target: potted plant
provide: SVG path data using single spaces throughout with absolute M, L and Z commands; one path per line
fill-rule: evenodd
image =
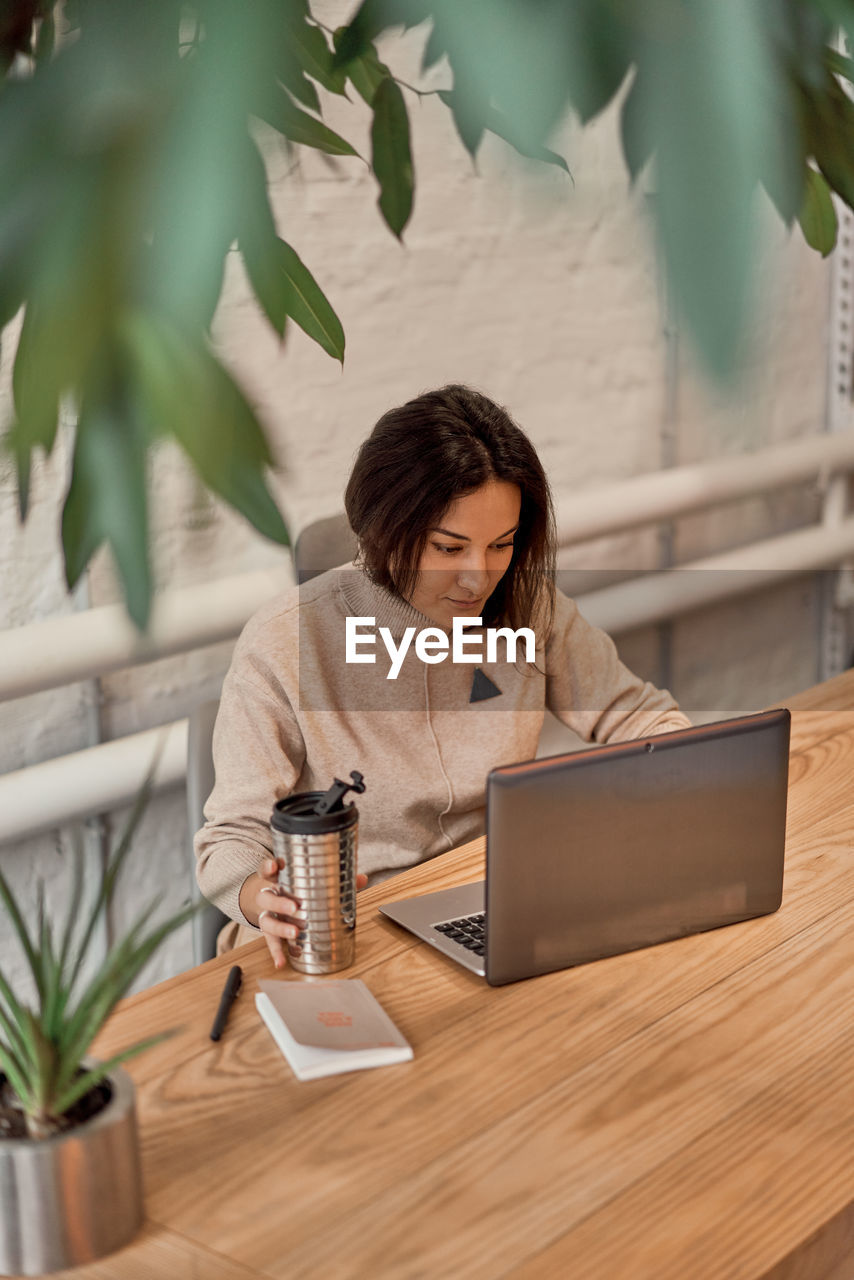
M 190 918 L 197 906 L 192 904 L 158 924 L 149 925 L 157 903 L 150 903 L 89 979 L 83 973 L 98 922 L 107 909 L 151 790 L 148 776 L 115 852 L 104 869 L 93 907 L 82 917 L 83 860 L 79 838 L 74 847 L 74 877 L 66 919 L 56 929 L 44 907 L 43 885 L 39 889 L 35 926 L 32 931 L 1 872 L 0 896 L 24 952 L 36 991 L 32 1008 L 0 971 L 0 1273 L 34 1275 L 86 1263 L 129 1242 L 144 1218 L 134 1085 L 120 1063 L 169 1035 L 169 1030 L 134 1044 L 102 1063 L 86 1056 L 91 1044 L 116 1004 L 164 938 Z

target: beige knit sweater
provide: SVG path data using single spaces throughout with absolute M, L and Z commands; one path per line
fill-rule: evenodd
M 363 773 L 367 790 L 359 798 L 359 868 L 374 880 L 427 860 L 483 833 L 485 822 L 485 778 L 492 767 L 534 757 L 546 706 L 585 740 L 607 742 L 680 728 L 689 723 L 669 694 L 639 680 L 619 660 L 611 638 L 585 621 L 573 601 L 558 592 L 550 636 L 537 638 L 537 670 L 520 662 L 476 663 L 501 694 L 470 702 L 475 665 L 445 661 L 429 666 L 410 648 L 395 681 L 387 678 L 391 663 L 378 636 L 375 665 L 345 663 L 346 616 L 372 617 L 398 640 L 408 625 L 418 630 L 435 625 L 401 599 L 373 584 L 353 566 L 333 570 L 283 594 L 254 615 L 239 638 L 224 686 L 214 737 L 215 786 L 205 808 L 206 823 L 196 836 L 197 876 L 203 894 L 248 930 L 237 903 L 241 885 L 272 852 L 269 821 L 274 802 L 295 790 L 324 789 L 356 768 Z M 232 945 L 258 935 L 240 930 L 227 939 Z

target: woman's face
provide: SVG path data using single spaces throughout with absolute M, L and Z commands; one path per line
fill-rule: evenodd
M 454 617 L 479 618 L 487 601 L 509 566 L 513 551 L 513 537 L 520 519 L 521 495 L 517 485 L 502 480 L 491 480 L 478 489 L 454 501 L 446 510 L 436 526 L 428 531 L 427 541 L 418 566 L 418 577 L 409 602 L 438 626 L 450 628 Z

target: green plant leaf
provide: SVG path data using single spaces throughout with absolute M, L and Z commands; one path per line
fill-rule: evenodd
M 30 1096 L 29 1087 L 30 1071 L 8 1047 L 0 1043 L 0 1069 L 6 1077 L 22 1104 L 26 1107 Z
M 34 1049 L 27 1039 L 24 1006 L 17 1000 L 5 975 L 0 970 L 0 1026 L 9 1043 L 8 1047 L 21 1063 L 33 1063 Z
M 261 84 L 275 83 L 277 54 L 283 38 L 281 6 L 268 0 L 255 0 L 250 4 L 236 4 L 231 0 L 205 0 L 203 16 L 204 35 L 192 57 L 177 59 L 169 48 L 154 58 L 161 103 L 142 148 L 134 153 L 138 161 L 134 173 L 136 230 L 150 232 L 149 252 L 139 255 L 138 282 L 132 300 L 168 316 L 194 334 L 209 324 L 221 286 L 224 256 L 237 234 L 243 191 L 234 178 L 248 144 L 246 120 Z M 149 19 L 151 9 L 163 13 L 162 5 L 132 6 Z M 170 3 L 164 14 L 176 16 Z
M 159 906 L 159 898 L 151 902 L 114 946 L 77 999 L 76 1007 L 67 1013 L 69 998 L 88 952 L 95 924 L 108 908 L 153 784 L 156 759 L 136 800 L 117 847 L 104 868 L 96 901 L 81 937 L 74 941 L 76 915 L 79 910 L 82 854 L 79 843 L 74 844 L 76 880 L 58 950 L 51 919 L 45 910 L 43 885 L 39 885 L 35 915 L 37 942 L 32 941 L 11 891 L 0 873 L 0 895 L 26 952 L 36 952 L 32 965 L 41 997 L 36 1011 L 18 1002 L 4 974 L 0 974 L 0 1066 L 24 1108 L 31 1132 L 50 1131 L 50 1125 L 117 1065 L 172 1033 L 161 1033 L 130 1046 L 107 1061 L 81 1072 L 81 1061 L 107 1017 L 167 935 L 191 919 L 203 903 L 191 903 L 151 928 L 150 921 Z M 67 961 L 71 960 L 70 974 L 66 976 Z
M 336 41 L 333 62 L 336 67 L 345 68 L 349 63 L 365 54 L 388 23 L 387 7 L 382 0 L 363 0 L 350 22 L 340 30 L 340 38 Z
M 309 115 L 296 106 L 284 89 L 280 89 L 273 97 L 266 97 L 261 101 L 256 100 L 253 108 L 258 116 L 294 143 L 309 146 L 328 154 L 336 156 L 358 156 L 357 152 L 346 140 L 320 121 Z
M 82 1097 L 102 1081 L 118 1066 L 135 1056 L 172 1037 L 176 1032 L 175 1028 L 152 1035 L 82 1073 L 74 1082 L 58 1095 L 54 1105 L 57 1114 L 64 1114 Z
M 52 10 L 48 9 L 42 16 L 36 38 L 34 50 L 34 56 L 37 63 L 46 62 L 53 53 L 55 42 L 55 22 Z
M 620 135 L 624 159 L 630 175 L 630 181 L 634 183 L 650 159 L 653 151 L 653 139 L 647 127 L 647 111 L 642 102 L 643 85 L 639 68 L 621 107 L 620 120 Z
M 78 420 L 71 481 L 63 510 L 62 536 L 69 589 L 76 584 L 97 547 L 106 540 L 113 551 L 120 574 L 129 613 L 140 630 L 148 623 L 152 586 L 147 544 L 148 528 L 145 461 L 147 438 L 123 386 L 117 382 L 100 402 L 83 402 Z
M 433 14 L 431 30 L 423 50 L 421 62 L 421 70 L 422 74 L 438 63 L 447 53 L 447 43 L 437 15 Z
M 834 79 L 829 77 L 824 92 L 805 95 L 803 102 L 808 142 L 811 146 L 817 166 L 829 184 L 850 208 L 854 209 L 854 160 L 849 143 L 854 127 L 854 105 Z
M 438 97 L 450 109 L 456 130 L 465 148 L 474 161 L 486 128 L 485 117 L 489 109 L 489 103 L 484 99 L 475 100 L 473 93 L 463 96 L 454 91 L 439 91 Z
M 598 0 L 578 0 L 566 7 L 562 16 L 569 26 L 566 44 L 567 76 L 570 101 L 584 124 L 596 117 L 614 98 L 629 71 L 633 52 L 627 24 L 619 5 Z
M 806 172 L 806 178 L 804 202 L 798 217 L 804 237 L 808 244 L 826 258 L 836 245 L 838 227 L 837 216 L 826 179 L 809 166 Z
M 535 19 L 529 5 L 513 0 L 466 0 L 466 4 L 442 3 L 439 12 L 442 37 L 454 74 L 454 91 L 464 105 L 469 98 L 475 119 L 479 102 L 490 102 L 512 123 L 514 134 L 526 149 L 543 146 L 569 103 L 576 8 L 586 0 L 538 0 Z
M 655 198 L 653 204 L 659 240 L 677 312 L 690 329 L 708 369 L 720 380 L 732 379 L 739 370 L 750 304 L 757 231 L 754 212 L 756 185 L 774 153 L 778 124 L 768 104 L 779 100 L 775 90 L 779 73 L 766 42 L 760 8 L 737 0 L 696 0 L 689 6 L 678 6 L 678 21 L 656 24 L 639 53 L 640 137 L 655 141 Z
M 100 971 L 82 993 L 78 1003 L 64 1025 L 60 1042 L 61 1064 L 56 1081 L 57 1093 L 64 1091 L 74 1079 L 80 1062 L 118 1001 L 128 988 L 138 969 L 131 970 L 131 963 L 140 946 L 141 929 L 157 908 L 152 902 L 130 931 L 110 951 Z M 150 953 L 146 951 L 143 964 Z
M 166 937 L 191 919 L 203 904 L 196 902 L 177 912 L 152 930 L 147 936 L 141 937 L 142 931 L 159 903 L 155 899 L 143 912 L 124 938 L 110 952 L 101 972 L 88 988 L 72 1018 L 63 1044 L 64 1062 L 56 1081 L 57 1092 L 61 1093 L 71 1082 L 76 1067 L 119 1000 L 125 995 L 136 977 Z
M 343 363 L 345 342 L 344 331 L 336 314 L 310 272 L 292 248 L 277 236 L 261 250 L 244 248 L 244 258 L 251 283 L 277 333 L 283 334 L 287 316 L 292 319 L 331 356 Z
M 125 269 L 114 243 L 120 232 L 113 218 L 114 175 L 103 157 L 82 157 L 56 195 L 62 211 L 39 246 L 38 261 L 28 265 L 28 297 L 13 369 L 16 450 L 20 456 L 39 447 L 50 453 L 55 442 L 61 396 L 73 390 L 79 397 L 86 382 L 100 376 L 114 314 L 116 289 Z
M 41 959 L 30 935 L 17 902 L 4 876 L 0 870 L 0 897 L 11 919 L 14 932 L 22 948 L 35 983 L 40 999 L 44 997 L 44 978 Z
M 150 801 L 158 766 L 165 743 L 165 738 L 160 738 L 151 763 L 136 797 L 116 848 L 102 871 L 99 887 L 81 936 L 75 948 L 75 955 L 67 985 L 69 992 L 73 991 L 99 920 L 111 901 L 119 876 L 131 851 L 134 837 Z M 69 917 L 69 928 L 73 927 Z
M 84 856 L 80 828 L 75 828 L 72 838 L 72 888 L 59 951 L 60 989 L 55 1016 L 57 1021 L 48 1029 L 53 1039 L 58 1039 L 61 1033 L 61 1021 L 71 994 L 71 985 L 66 979 L 75 927 L 77 926 L 84 885 Z
M 826 63 L 830 70 L 842 76 L 850 82 L 854 83 L 854 60 L 832 48 L 826 48 L 825 53 Z
M 389 228 L 399 239 L 411 215 L 414 189 L 414 178 L 410 145 L 409 119 L 401 90 L 394 80 L 386 79 L 378 87 L 373 98 L 372 149 L 372 166 L 380 188 L 378 205 Z
M 805 197 L 805 178 L 807 155 L 806 139 L 797 94 L 792 85 L 781 78 L 776 85 L 768 86 L 765 93 L 766 109 L 773 114 L 777 127 L 770 132 L 765 155 L 761 161 L 759 174 L 761 182 L 787 227 L 791 227 L 798 216 Z
M 23 270 L 15 271 L 12 263 L 6 270 L 0 268 L 0 332 L 12 320 L 24 304 L 26 299 L 27 289 L 26 275 Z
M 307 74 L 328 90 L 343 96 L 346 76 L 344 69 L 333 63 L 333 52 L 329 47 L 323 32 L 316 25 L 288 11 L 287 6 L 284 11 L 286 16 L 287 39 L 289 48 Z
M 296 60 L 283 60 L 280 63 L 278 72 L 281 82 L 291 95 L 300 103 L 319 115 L 321 111 L 320 99 L 314 83 L 308 79 Z
M 170 325 L 168 319 L 141 312 L 127 319 L 123 330 L 140 398 L 150 422 L 177 438 L 205 484 L 243 514 L 265 536 L 287 545 L 287 529 L 266 484 L 263 470 L 273 461 L 261 426 L 238 386 L 205 345 L 191 343 L 184 333 Z
M 368 105 L 372 105 L 374 95 L 382 80 L 391 76 L 388 67 L 380 61 L 375 46 L 369 43 L 361 55 L 351 59 L 346 66 L 346 76 L 359 94 Z M 333 44 L 337 53 L 346 28 L 340 27 L 333 33 Z
M 13 391 L 16 415 L 16 448 L 30 453 L 34 447 L 41 446 L 47 454 L 52 451 L 58 427 L 60 395 L 65 378 L 50 354 L 50 345 L 54 337 L 52 326 L 44 321 L 45 313 L 32 298 L 27 305 L 19 339 L 13 369 Z
M 58 956 L 55 949 L 52 923 L 44 908 L 44 885 L 40 880 L 38 894 L 38 909 L 40 944 L 45 982 L 45 992 L 40 1011 L 41 1022 L 47 1039 L 52 1042 L 58 1007 L 61 999 L 62 975 Z
M 72 1079 L 79 1063 L 125 987 L 124 976 L 140 944 L 143 931 L 159 905 L 156 900 L 149 903 L 121 939 L 113 945 L 96 974 L 88 983 L 64 1021 L 57 1044 L 61 1052 L 62 1064 L 57 1080 L 57 1087 L 62 1090 Z
M 562 156 L 548 148 L 530 143 L 523 137 L 519 136 L 512 122 L 495 108 L 488 106 L 484 111 L 482 119 L 485 128 L 508 143 L 520 154 L 526 157 L 550 164 L 560 168 L 571 176 L 567 163 Z M 445 94 L 440 94 L 444 101 Z
M 31 1009 L 24 1009 L 27 1028 L 27 1037 L 34 1049 L 35 1066 L 30 1068 L 28 1075 L 30 1096 L 26 1108 L 27 1114 L 40 1116 L 50 1114 L 58 1067 L 57 1057 L 36 1014 Z

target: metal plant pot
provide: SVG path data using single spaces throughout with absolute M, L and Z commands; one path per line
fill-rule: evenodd
M 142 1181 L 133 1083 L 125 1071 L 118 1067 L 107 1076 L 113 1095 L 104 1109 L 82 1125 L 45 1140 L 0 1139 L 0 1274 L 37 1275 L 83 1264 L 126 1245 L 138 1231 L 143 1221 Z

